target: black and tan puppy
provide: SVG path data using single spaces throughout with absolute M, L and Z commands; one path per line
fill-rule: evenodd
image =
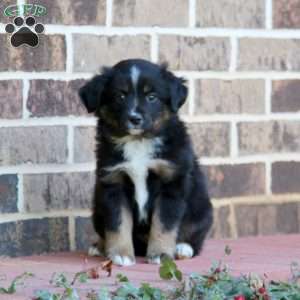
M 111 68 L 104 69 L 103 74 L 96 76 L 80 89 L 80 96 L 88 111 L 94 113 L 98 117 L 97 136 L 97 166 L 93 213 L 93 224 L 100 237 L 98 249 L 92 248 L 91 253 L 102 252 L 117 265 L 132 265 L 135 261 L 135 255 L 146 255 L 149 263 L 159 263 L 162 255 L 173 257 L 191 257 L 199 253 L 204 239 L 212 223 L 212 210 L 203 175 L 200 170 L 188 135 L 184 125 L 179 119 L 177 113 L 187 98 L 187 90 L 183 80 L 173 75 L 165 66 L 160 66 L 141 59 L 133 59 L 120 62 Z

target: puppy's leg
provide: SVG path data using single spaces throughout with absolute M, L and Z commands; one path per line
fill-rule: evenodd
M 88 255 L 91 256 L 104 256 L 104 242 L 102 238 L 100 236 L 98 242 L 93 244 L 93 245 L 89 247 L 88 251 Z
M 163 223 L 161 221 L 157 211 L 155 212 L 152 218 L 152 220 L 149 240 L 148 244 L 147 255 L 148 262 L 154 264 L 160 264 L 161 258 L 162 256 L 166 255 L 172 258 L 174 257 L 176 242 L 177 230 L 178 229 L 174 228 L 170 230 L 166 229 Z
M 212 209 L 209 205 L 205 213 L 202 213 L 202 215 L 198 216 L 197 220 L 190 219 L 189 221 L 186 220 L 181 223 L 178 234 L 178 238 L 176 248 L 176 255 L 175 253 L 176 258 L 181 259 L 189 258 L 195 255 L 199 254 L 206 236 L 213 222 Z
M 133 245 L 132 236 L 132 228 L 133 224 L 132 217 L 128 210 L 125 208 L 121 208 L 121 222 L 116 231 L 106 230 L 105 235 L 105 251 L 107 256 L 112 260 L 114 264 L 118 265 L 125 266 L 133 265 L 135 262 Z

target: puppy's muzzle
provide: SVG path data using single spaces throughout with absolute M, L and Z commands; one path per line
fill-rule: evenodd
M 144 120 L 141 114 L 136 112 L 131 112 L 128 117 L 128 124 L 130 129 L 141 129 L 143 125 L 144 121 Z

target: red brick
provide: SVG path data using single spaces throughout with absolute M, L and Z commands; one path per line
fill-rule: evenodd
M 0 166 L 9 165 L 15 165 L 29 163 L 37 164 L 42 163 L 61 163 L 66 162 L 67 154 L 67 131 L 65 127 L 55 126 L 44 127 L 41 126 L 37 127 L 22 127 L 0 128 L 0 138 L 1 142 L 0 153 Z
M 27 108 L 30 112 L 33 117 L 55 116 L 78 115 L 87 115 L 86 110 L 82 104 L 78 96 L 78 91 L 80 87 L 84 84 L 84 80 L 61 81 L 55 80 L 34 80 L 30 82 L 30 86 L 28 98 L 27 103 Z
M 277 226 L 278 232 L 288 234 L 294 233 L 298 233 L 299 231 L 300 220 L 298 214 L 298 204 L 296 203 L 284 203 L 286 204 L 281 204 L 277 206 Z
M 92 173 L 86 172 L 81 172 L 79 173 L 66 173 L 42 174 L 24 175 L 24 198 L 26 210 L 29 212 L 39 212 L 55 210 L 91 208 L 91 205 L 94 187 L 94 177 Z
M 17 212 L 18 210 L 17 206 L 18 196 L 18 188 L 17 186 L 18 182 L 17 175 L 0 175 L 0 213 L 10 213 Z
M 95 127 L 86 127 L 83 126 L 75 128 L 74 133 L 74 158 L 75 162 L 83 163 L 84 162 L 91 162 L 95 161 L 96 139 L 96 131 Z
M 300 1 L 298 0 L 273 0 L 273 26 L 276 28 L 300 28 Z
M 236 215 L 238 235 L 240 237 L 247 236 L 264 235 L 268 235 L 282 233 L 288 234 L 295 233 L 299 233 L 299 228 L 300 220 L 298 214 L 298 204 L 296 203 L 273 204 L 240 204 L 236 206 Z
M 52 218 L 54 219 L 45 218 L 43 219 L 34 219 L 0 224 L 0 255 L 11 256 L 21 256 L 36 254 L 41 254 L 46 252 L 69 251 L 68 218 Z
M 132 58 L 139 58 L 150 59 L 150 37 L 145 35 L 135 35 L 131 36 L 127 35 L 119 36 L 101 36 L 77 34 L 73 38 L 74 44 L 74 70 L 78 72 L 98 72 L 101 66 L 110 66 L 122 60 Z
M 227 70 L 229 66 L 230 54 L 230 47 L 229 40 L 225 38 L 212 37 L 212 38 L 193 37 L 187 36 L 165 35 L 161 35 L 159 39 L 159 60 L 162 62 L 168 62 L 171 69 L 178 70 L 193 70 L 195 71 L 214 70 L 218 71 Z
M 236 224 L 238 235 L 239 237 L 250 236 L 274 234 L 277 233 L 276 219 L 277 215 L 277 210 L 276 205 L 272 204 L 240 204 L 235 207 L 236 218 L 237 226 Z
M 11 5 L 15 5 L 17 4 L 17 0 L 1 0 L 0 5 L 0 23 L 4 23 L 5 24 L 10 22 L 14 19 L 11 17 L 7 17 L 4 15 L 4 11 L 7 6 Z
M 174 27 L 187 26 L 188 24 L 188 17 L 189 5 L 188 1 L 184 0 L 163 0 L 165 1 L 155 0 L 150 1 L 146 0 L 141 0 L 137 1 L 133 0 L 120 0 L 118 1 L 114 1 L 113 20 L 113 25 L 118 26 L 176 26 Z
M 57 0 L 27 0 L 27 3 L 33 4 L 37 3 L 37 4 L 45 6 L 47 9 L 47 13 L 45 16 L 39 17 L 38 21 L 44 24 L 55 24 L 78 25 L 105 25 L 106 17 L 106 0 L 65 0 L 61 1 Z
M 224 238 L 228 238 L 232 237 L 231 234 L 231 228 L 229 218 L 230 214 L 230 210 L 229 206 L 222 206 L 224 207 L 214 208 L 214 222 L 209 234 L 211 238 L 217 239 Z
M 290 161 L 292 162 L 277 162 L 272 164 L 272 192 L 276 194 L 289 193 L 300 193 L 300 186 L 299 182 L 300 174 L 300 162 L 296 162 Z
M 263 28 L 265 21 L 265 2 L 261 0 L 253 0 L 249 1 L 239 0 L 220 0 L 216 1 L 204 0 L 197 0 L 196 3 L 197 25 L 201 27 L 222 27 L 245 28 Z
M 195 114 L 220 114 L 218 113 L 238 114 L 242 113 L 257 114 L 264 113 L 265 108 L 264 97 L 265 89 L 263 80 L 228 80 L 206 79 L 196 81 L 195 110 Z
M 240 196 L 254 195 L 265 194 L 265 165 L 258 163 L 256 164 L 244 164 L 230 165 L 208 166 L 204 168 L 207 178 L 209 192 L 213 198 L 226 198 Z
M 75 236 L 76 244 L 76 249 L 79 250 L 83 250 L 87 251 L 92 244 L 98 241 L 99 237 L 97 233 L 95 231 L 92 222 L 91 217 L 77 217 L 75 220 L 75 228 L 76 232 Z
M 34 48 L 25 46 L 15 48 L 10 43 L 10 35 L 6 34 L 0 34 L 0 43 L 1 47 L 0 58 L 0 71 L 64 71 L 66 64 L 66 52 L 65 37 L 62 35 L 40 35 L 40 41 L 38 46 Z
M 300 71 L 300 54 L 299 50 L 300 44 L 300 39 L 280 39 L 258 38 L 242 38 L 239 42 L 239 48 L 238 69 L 244 71 Z
M 9 80 L 5 81 L 0 81 L 0 118 L 5 119 L 13 119 L 22 117 L 22 82 L 19 80 Z
M 300 101 L 299 97 L 300 91 L 300 80 L 280 80 L 276 81 L 273 81 L 272 86 L 272 112 L 296 112 L 300 111 Z
M 295 152 L 299 152 L 300 148 L 299 134 L 300 126 L 300 122 L 295 121 L 270 121 L 268 122 L 255 122 L 241 123 L 238 125 L 240 154 L 245 155 L 261 153 L 276 153 Z
M 189 124 L 188 128 L 193 142 L 195 151 L 198 157 L 209 156 L 218 156 L 220 157 L 229 155 L 230 149 L 229 141 L 230 135 L 230 127 L 229 123 L 192 123 L 194 124 Z

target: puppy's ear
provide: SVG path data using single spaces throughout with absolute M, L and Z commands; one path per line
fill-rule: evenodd
M 103 75 L 98 75 L 94 77 L 83 86 L 79 89 L 79 95 L 89 114 L 90 113 L 95 112 L 101 101 L 101 95 L 107 82 L 109 75 L 109 70 L 105 69 Z
M 162 69 L 164 76 L 167 81 L 169 86 L 170 96 L 170 107 L 172 111 L 172 112 L 176 113 L 179 109 L 185 102 L 187 97 L 188 91 L 187 87 L 184 85 L 185 81 L 183 78 L 176 77 L 174 74 L 167 70 L 167 65 L 163 63 L 162 68 Z
M 184 85 L 185 81 L 184 79 L 173 76 L 173 78 L 170 83 L 171 104 L 171 108 L 173 112 L 177 112 L 181 106 L 185 103 L 187 97 L 188 91 L 187 87 Z

